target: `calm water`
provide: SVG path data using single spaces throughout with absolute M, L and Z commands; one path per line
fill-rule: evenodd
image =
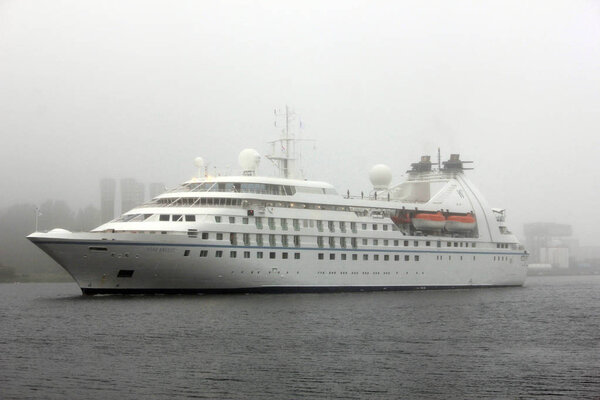
M 81 297 L 76 284 L 0 284 L 0 398 L 154 398 L 158 399 L 187 398 L 275 399 L 318 398 L 583 398 L 600 399 L 600 277 L 530 278 L 524 288 L 332 294 Z

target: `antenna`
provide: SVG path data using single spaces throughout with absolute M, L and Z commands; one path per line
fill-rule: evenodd
M 441 155 L 440 148 L 439 146 L 437 150 L 438 166 L 438 171 L 441 170 Z
M 311 139 L 297 139 L 293 133 L 293 128 L 290 132 L 290 127 L 295 119 L 296 115 L 286 104 L 285 112 L 274 109 L 274 116 L 285 119 L 285 127 L 281 132 L 281 137 L 268 143 L 273 145 L 272 154 L 265 156 L 279 169 L 280 175 L 284 178 L 302 178 L 302 170 L 298 171 L 296 163 L 300 158 L 300 154 L 296 159 L 296 147 L 298 142 L 307 141 L 315 141 Z M 277 121 L 275 121 L 275 125 L 277 128 Z

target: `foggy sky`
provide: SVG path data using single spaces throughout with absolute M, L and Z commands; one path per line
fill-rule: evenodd
M 66 199 L 74 208 L 99 202 L 99 178 L 133 177 L 144 182 L 162 182 L 170 187 L 195 175 L 193 158 L 200 155 L 214 167 L 236 171 L 238 151 L 251 146 L 264 155 L 269 149 L 265 142 L 274 138 L 273 108 L 291 105 L 303 121 L 302 137 L 317 139 L 316 146 L 304 146 L 306 177 L 331 182 L 342 192 L 369 191 L 368 168 L 379 162 L 391 166 L 396 180 L 424 153 L 434 156 L 439 145 L 444 159 L 452 152 L 476 163 L 470 176 L 493 207 L 507 208 L 509 226 L 519 233 L 522 223 L 540 221 L 571 223 L 582 244 L 598 243 L 600 217 L 597 154 L 600 149 L 600 3 L 596 1 L 326 1 L 20 1 L 0 1 L 0 208 L 19 202 L 41 202 L 47 199 Z M 268 160 L 262 159 L 261 172 L 272 173 Z

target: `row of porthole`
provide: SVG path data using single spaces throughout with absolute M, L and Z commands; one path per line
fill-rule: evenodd
M 359 273 L 358 271 L 353 271 L 352 270 L 351 275 L 360 275 L 358 274 L 367 275 L 389 275 L 392 273 L 388 271 L 386 271 L 381 273 L 376 271 L 375 272 L 363 271 Z M 327 271 L 329 272 L 322 271 L 318 271 L 317 274 L 320 275 L 335 275 L 339 272 L 337 271 Z M 423 275 L 426 274 L 422 271 L 416 271 L 415 274 L 418 275 Z M 338 273 L 341 275 L 346 275 L 349 273 L 345 271 L 342 271 Z M 402 275 L 397 271 L 396 271 L 396 275 Z M 407 275 L 410 273 L 406 270 L 405 275 Z
M 392 259 L 388 253 L 382 256 L 378 254 L 373 254 L 373 261 L 381 261 L 379 260 L 387 261 L 391 261 Z M 336 253 L 329 253 L 329 260 L 336 260 Z M 362 254 L 362 261 L 369 261 L 369 254 Z M 318 253 L 317 258 L 319 260 L 325 260 L 324 253 Z M 342 253 L 340 256 L 340 260 L 344 261 L 347 260 L 347 254 Z M 358 254 L 354 253 L 351 258 L 352 261 L 358 261 Z M 401 261 L 400 255 L 394 255 L 393 261 Z M 414 261 L 420 261 L 420 256 L 415 254 L 413 257 Z M 404 261 L 410 261 L 410 255 L 404 255 Z

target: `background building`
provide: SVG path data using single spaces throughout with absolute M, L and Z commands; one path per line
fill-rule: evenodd
M 121 179 L 120 183 L 121 205 L 121 213 L 128 211 L 137 206 L 141 204 L 145 201 L 145 185 L 131 178 L 127 178 L 125 179 Z
M 100 180 L 100 205 L 101 223 L 105 223 L 114 219 L 115 213 L 116 184 L 116 180 L 110 178 Z
M 163 193 L 166 189 L 164 184 L 162 183 L 150 183 L 148 187 L 149 193 L 149 198 L 152 199 L 157 196 Z
M 554 268 L 569 268 L 570 264 L 570 252 L 571 248 L 576 242 L 571 239 L 572 231 L 571 225 L 553 223 L 540 222 L 524 224 L 525 243 L 526 247 L 530 254 L 529 259 L 529 264 L 544 264 L 549 265 Z

